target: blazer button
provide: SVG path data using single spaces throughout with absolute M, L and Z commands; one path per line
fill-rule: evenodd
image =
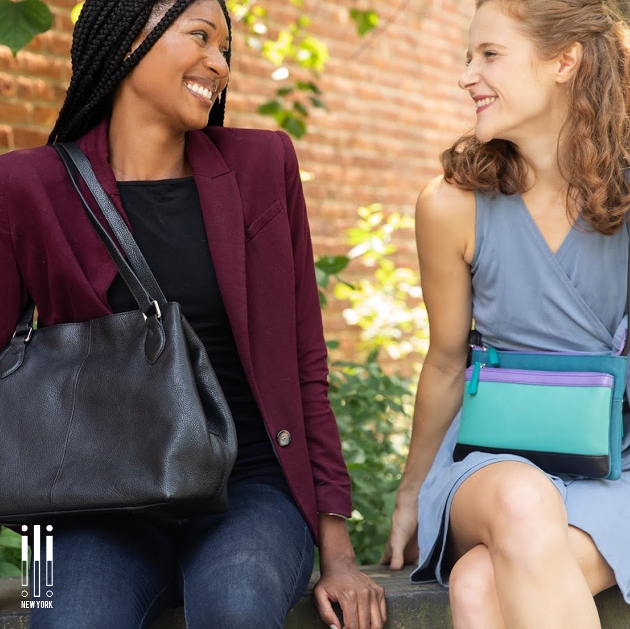
M 277 442 L 281 447 L 285 447 L 289 445 L 292 439 L 290 432 L 287 430 L 282 430 L 277 433 L 276 438 Z

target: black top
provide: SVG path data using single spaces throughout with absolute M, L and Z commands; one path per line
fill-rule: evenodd
M 235 421 L 238 440 L 238 453 L 234 473 L 240 475 L 270 467 L 280 469 L 258 408 L 243 369 L 219 288 L 209 248 L 196 186 L 192 177 L 178 179 L 118 183 L 122 204 L 129 218 L 136 241 L 168 301 L 176 301 L 181 305 L 182 311 L 204 344 Z M 109 303 L 114 313 L 137 309 L 137 305 L 122 278 L 118 273 L 108 292 Z

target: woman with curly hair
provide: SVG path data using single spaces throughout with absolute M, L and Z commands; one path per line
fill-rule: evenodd
M 347 627 L 380 629 L 385 619 L 384 591 L 358 570 L 344 519 L 350 515 L 350 486 L 334 417 L 327 398 L 327 361 L 307 218 L 295 150 L 285 133 L 222 128 L 231 53 L 230 19 L 223 0 L 87 0 L 77 23 L 72 46 L 73 76 L 50 142 L 75 141 L 89 159 L 99 181 L 128 225 L 168 300 L 177 301 L 206 348 L 234 418 L 238 440 L 236 464 L 228 482 L 229 509 L 225 513 L 187 517 L 158 518 L 130 514 L 101 517 L 68 517 L 54 526 L 55 586 L 52 608 L 32 609 L 31 628 L 144 629 L 171 600 L 183 600 L 187 628 L 282 629 L 287 612 L 299 599 L 311 576 L 315 543 L 319 545 L 321 578 L 313 590 L 320 614 L 328 626 L 343 626 L 331 604 L 339 601 Z M 40 326 L 85 321 L 138 307 L 88 218 L 54 147 L 48 146 L 0 156 L 0 349 L 7 344 L 29 297 L 37 304 Z
M 630 190 L 624 171 L 628 165 L 630 138 L 630 32 L 611 2 L 599 0 L 479 0 L 470 29 L 466 68 L 458 84 L 469 93 L 477 109 L 474 134 L 464 136 L 442 155 L 444 176 L 431 182 L 421 193 L 417 205 L 417 240 L 424 297 L 430 320 L 430 346 L 419 381 L 410 453 L 397 496 L 390 537 L 382 560 L 395 570 L 420 557 L 413 580 L 436 580 L 448 586 L 455 629 L 594 629 L 600 625 L 593 595 L 617 583 L 630 604 L 630 416 L 626 413 L 621 478 L 617 480 L 574 479 L 546 473 L 523 457 L 474 451 L 458 461 L 453 456 L 458 433 L 471 320 L 485 344 L 504 350 L 614 354 L 623 348 L 627 325 L 625 315 L 629 241 L 627 215 L 630 204 Z

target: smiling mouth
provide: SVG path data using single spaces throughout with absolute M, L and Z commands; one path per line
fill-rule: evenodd
M 486 108 L 495 102 L 498 99 L 495 97 L 488 97 L 483 99 L 476 101 L 477 112 L 481 111 L 481 110 Z
M 211 104 L 213 97 L 217 92 L 218 87 L 216 83 L 212 83 L 212 90 L 206 87 L 197 83 L 189 82 L 184 82 L 188 90 L 197 95 L 202 97 L 206 100 Z

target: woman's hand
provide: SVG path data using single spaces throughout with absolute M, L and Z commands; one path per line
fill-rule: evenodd
M 384 589 L 360 571 L 352 561 L 352 564 L 342 565 L 324 572 L 315 587 L 313 593 L 320 617 L 327 625 L 341 629 L 382 629 L 386 618 L 386 611 Z M 341 623 L 332 607 L 331 602 L 338 602 L 342 611 L 344 623 Z
M 386 619 L 386 611 L 384 589 L 358 569 L 345 522 L 342 518 L 327 514 L 319 514 L 319 529 L 320 539 L 319 548 L 321 577 L 314 589 L 313 594 L 320 617 L 329 627 L 339 629 L 382 629 Z M 332 607 L 333 601 L 341 606 L 344 621 L 342 624 Z
M 380 564 L 385 565 L 389 564 L 390 570 L 401 570 L 405 564 L 412 564 L 417 562 L 419 553 L 417 538 L 418 528 L 418 518 L 417 495 L 415 499 L 406 499 L 400 496 L 392 516 L 392 522 L 389 537 L 383 554 L 380 560 Z

